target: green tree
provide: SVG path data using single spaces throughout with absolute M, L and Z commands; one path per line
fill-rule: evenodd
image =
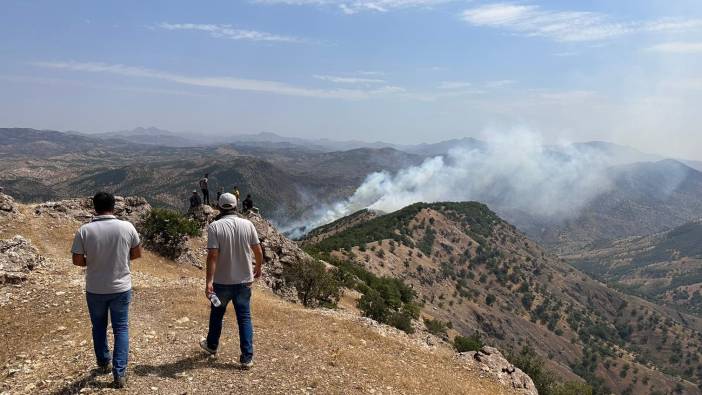
M 322 262 L 315 260 L 300 260 L 285 266 L 283 270 L 283 279 L 288 284 L 294 286 L 303 305 L 307 307 L 319 305 L 326 306 L 334 306 L 340 297 L 341 293 L 341 288 L 340 276 L 335 272 L 339 269 L 334 268 L 328 271 Z

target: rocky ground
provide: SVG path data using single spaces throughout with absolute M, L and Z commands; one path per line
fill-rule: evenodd
M 471 357 L 460 357 L 442 344 L 429 345 L 384 326 L 344 311 L 308 310 L 279 298 L 262 282 L 255 287 L 253 307 L 257 365 L 250 371 L 238 370 L 238 343 L 231 310 L 227 315 L 220 356 L 212 360 L 199 350 L 197 343 L 207 330 L 208 303 L 203 294 L 203 272 L 194 266 L 175 263 L 146 251 L 144 258 L 134 263 L 134 301 L 131 312 L 130 386 L 125 393 L 195 394 L 200 393 L 355 393 L 394 394 L 464 393 L 477 394 L 530 393 L 512 388 L 513 382 L 502 382 L 486 363 Z M 54 394 L 118 392 L 111 387 L 111 375 L 98 375 L 94 369 L 89 320 L 86 310 L 82 269 L 70 264 L 69 245 L 79 220 L 66 216 L 37 214 L 37 206 L 19 206 L 15 210 L 26 219 L 16 222 L 1 218 L 0 239 L 10 239 L 19 234 L 32 243 L 47 261 L 28 270 L 24 281 L 0 287 L 0 336 L 4 339 L 0 352 L 0 393 Z

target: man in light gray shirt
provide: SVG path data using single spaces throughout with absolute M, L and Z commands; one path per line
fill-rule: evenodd
M 243 369 L 250 369 L 253 365 L 253 328 L 250 309 L 251 289 L 254 279 L 261 276 L 263 256 L 256 229 L 251 221 L 236 216 L 237 199 L 232 193 L 224 193 L 219 197 L 220 218 L 208 226 L 208 250 L 205 294 L 212 302 L 214 294 L 221 303 L 218 307 L 214 301 L 211 307 L 208 337 L 199 344 L 204 350 L 213 355 L 217 353 L 222 327 L 222 322 L 229 300 L 233 303 L 238 324 L 241 352 L 239 361 Z M 255 266 L 251 265 L 255 257 Z
M 131 223 L 117 219 L 113 214 L 115 203 L 114 195 L 104 192 L 98 192 L 92 200 L 97 214 L 90 223 L 81 226 L 75 236 L 72 247 L 72 259 L 74 265 L 86 268 L 86 296 L 92 327 L 93 344 L 99 370 L 104 373 L 112 371 L 116 388 L 126 387 L 126 372 L 129 348 L 128 313 L 132 290 L 130 260 L 141 258 L 141 251 L 139 235 Z M 107 337 L 108 311 L 111 320 L 114 337 L 114 353 L 111 357 Z

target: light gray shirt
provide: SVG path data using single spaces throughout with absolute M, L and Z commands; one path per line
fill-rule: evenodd
M 210 224 L 207 231 L 208 237 L 208 249 L 218 249 L 219 253 L 214 276 L 214 283 L 228 285 L 254 282 L 253 267 L 253 253 L 251 246 L 259 244 L 258 234 L 252 222 L 234 215 L 228 215 Z
M 86 292 L 100 294 L 107 294 L 124 292 L 132 289 L 130 266 L 130 250 L 140 244 L 139 234 L 130 222 L 117 219 L 112 215 L 94 216 L 93 221 L 80 227 L 75 236 L 71 253 L 85 255 L 87 264 L 86 269 Z

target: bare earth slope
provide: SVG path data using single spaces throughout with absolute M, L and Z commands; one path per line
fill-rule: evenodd
M 207 332 L 208 303 L 202 294 L 202 272 L 194 267 L 178 264 L 146 252 L 144 258 L 134 263 L 134 301 L 131 312 L 130 385 L 126 393 L 196 394 L 201 393 L 238 393 L 279 394 L 306 393 L 445 394 L 449 393 L 488 394 L 512 393 L 493 379 L 484 375 L 478 366 L 459 359 L 447 348 L 421 346 L 410 339 L 371 325 L 365 325 L 347 314 L 322 310 L 310 310 L 285 302 L 260 285 L 255 288 L 253 302 L 256 354 L 256 365 L 252 371 L 240 371 L 237 367 L 238 347 L 232 311 L 227 314 L 221 354 L 217 360 L 208 360 L 199 349 L 196 342 Z M 21 285 L 0 287 L 0 335 L 3 345 L 0 349 L 0 393 L 54 394 L 112 392 L 110 376 L 95 375 L 88 317 L 85 304 L 82 269 L 70 265 L 68 247 L 78 221 L 50 216 L 35 216 L 33 206 L 18 206 L 25 220 L 8 222 L 8 218 L 1 217 L 0 240 L 20 234 L 29 239 L 50 262 L 32 272 Z

